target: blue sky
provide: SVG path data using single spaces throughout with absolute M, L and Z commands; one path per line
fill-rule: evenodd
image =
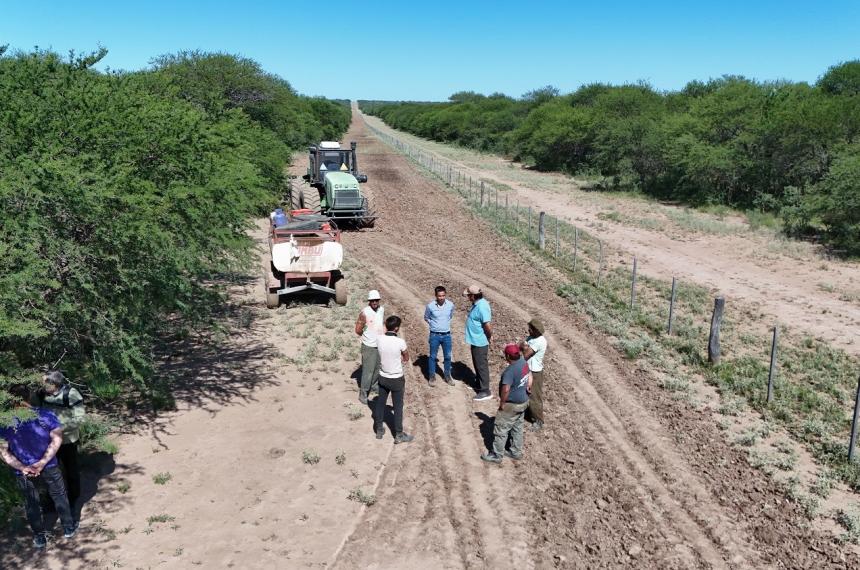
M 641 1 L 423 2 L 317 0 L 275 2 L 231 1 L 193 2 L 151 0 L 138 3 L 93 1 L 77 2 L 4 0 L 0 5 L 0 42 L 14 49 L 51 48 L 58 52 L 95 50 L 99 44 L 110 49 L 100 68 L 135 70 L 146 67 L 153 56 L 187 49 L 231 52 L 255 59 L 267 70 L 285 78 L 301 93 L 339 98 L 443 100 L 456 91 L 501 92 L 515 96 L 550 83 L 566 93 L 590 82 L 624 83 L 645 80 L 659 89 L 680 89 L 687 81 L 737 73 L 759 79 L 784 79 L 813 82 L 832 64 L 860 57 L 860 1 L 765 1 L 679 2 Z

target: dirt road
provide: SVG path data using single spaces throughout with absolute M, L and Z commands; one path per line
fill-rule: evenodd
M 780 239 L 771 230 L 752 231 L 743 219 L 724 220 L 701 212 L 685 211 L 678 207 L 605 193 L 583 191 L 573 178 L 560 174 L 531 171 L 502 158 L 432 142 L 391 129 L 376 117 L 364 117 L 375 128 L 392 134 L 414 146 L 454 164 L 467 175 L 496 183 L 512 190 L 511 201 L 542 210 L 585 228 L 625 256 L 637 256 L 640 271 L 647 275 L 665 280 L 674 276 L 721 292 L 730 299 L 742 299 L 773 319 L 828 341 L 853 354 L 860 354 L 860 337 L 856 334 L 860 321 L 860 263 L 822 259 L 808 244 Z
M 44 555 L 34 556 L 23 534 L 3 542 L 2 568 L 337 568 L 341 569 L 674 568 L 860 568 L 860 561 L 845 547 L 808 529 L 802 516 L 765 475 L 749 466 L 743 454 L 727 445 L 708 414 L 683 405 L 629 361 L 624 360 L 555 294 L 554 278 L 518 254 L 481 221 L 466 214 L 454 197 L 372 136 L 357 114 L 346 139 L 359 141 L 360 163 L 370 178 L 367 188 L 381 216 L 375 229 L 345 235 L 352 305 L 346 308 L 302 306 L 266 311 L 253 278 L 233 284 L 224 338 L 168 346 L 162 368 L 189 381 L 178 396 L 178 408 L 123 439 L 121 453 L 101 471 L 90 474 L 98 491 L 85 509 L 81 536 L 74 543 L 57 540 Z M 547 324 L 547 429 L 538 436 L 527 432 L 525 460 L 488 466 L 479 459 L 491 436 L 495 402 L 473 403 L 467 352 L 461 336 L 466 305 L 458 293 L 471 282 L 482 283 L 494 312 L 493 377 L 502 370 L 501 344 L 524 335 L 527 318 L 539 317 Z M 368 288 L 381 288 L 388 313 L 397 312 L 405 319 L 403 331 L 415 360 L 408 377 L 406 429 L 416 435 L 416 442 L 398 446 L 373 438 L 369 410 L 355 410 L 357 345 L 349 327 Z M 439 283 L 447 285 L 457 306 L 454 353 L 456 386 L 427 387 L 422 375 L 426 357 L 422 307 Z M 376 497 L 368 508 L 346 498 L 357 488 Z M 172 475 L 164 485 L 156 483 L 158 474 Z

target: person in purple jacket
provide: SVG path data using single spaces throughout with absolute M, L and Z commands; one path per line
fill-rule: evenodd
M 34 484 L 39 478 L 47 487 L 64 529 L 64 536 L 69 539 L 76 535 L 79 523 L 74 520 L 56 455 L 63 438 L 62 426 L 54 414 L 44 409 L 31 407 L 28 402 L 28 390 L 26 386 L 16 384 L 9 392 L 20 400 L 20 414 L 14 417 L 9 425 L 0 425 L 0 456 L 15 472 L 18 485 L 24 495 L 27 518 L 34 535 L 33 543 L 36 548 L 44 548 L 47 543 L 47 535 L 38 490 Z

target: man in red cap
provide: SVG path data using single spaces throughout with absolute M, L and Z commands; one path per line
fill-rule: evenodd
M 482 460 L 494 463 L 501 463 L 504 455 L 518 461 L 522 457 L 523 447 L 524 415 L 528 405 L 528 393 L 530 389 L 531 377 L 528 364 L 522 355 L 519 347 L 515 344 L 507 344 L 504 349 L 504 355 L 508 366 L 502 374 L 499 389 L 500 404 L 494 422 L 494 439 L 492 451 L 481 456 Z M 510 436 L 510 450 L 505 449 Z

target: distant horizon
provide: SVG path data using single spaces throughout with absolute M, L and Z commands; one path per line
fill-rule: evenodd
M 141 6 L 110 3 L 98 0 L 81 5 L 56 2 L 7 6 L 0 27 L 0 45 L 29 53 L 36 46 L 64 55 L 70 50 L 85 54 L 104 46 L 109 53 L 95 69 L 134 71 L 146 69 L 155 56 L 187 50 L 229 53 L 256 60 L 264 70 L 286 79 L 300 94 L 338 99 L 393 101 L 440 102 L 460 91 L 521 97 L 528 92 L 551 84 L 565 95 L 593 82 L 620 85 L 644 82 L 659 92 L 680 91 L 687 83 L 737 75 L 761 82 L 815 83 L 830 66 L 860 58 L 856 27 L 860 17 L 860 2 L 836 0 L 810 5 L 806 2 L 766 0 L 751 5 L 735 0 L 724 2 L 719 10 L 657 1 L 647 5 L 623 0 L 596 5 L 544 1 L 525 8 L 520 3 L 477 1 L 464 5 L 444 1 L 425 9 L 386 0 L 362 6 L 341 0 L 331 0 L 324 7 L 258 2 L 237 13 L 227 1 L 170 3 L 156 0 Z

